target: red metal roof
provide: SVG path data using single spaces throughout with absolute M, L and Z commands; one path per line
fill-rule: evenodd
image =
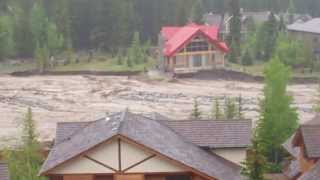
M 172 56 L 178 51 L 195 36 L 199 34 L 199 33 L 205 36 L 208 40 L 216 45 L 220 50 L 224 52 L 228 52 L 229 50 L 228 46 L 223 42 L 219 41 L 218 36 L 219 28 L 216 26 L 199 25 L 192 23 L 185 26 L 181 27 L 170 26 L 162 28 L 161 32 L 166 42 L 165 45 L 164 49 L 163 49 L 165 56 Z

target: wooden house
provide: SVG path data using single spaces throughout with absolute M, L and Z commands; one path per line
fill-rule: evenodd
M 175 73 L 193 73 L 202 70 L 208 70 L 220 67 L 224 67 L 225 63 L 225 56 L 229 49 L 225 42 L 220 41 L 218 36 L 219 30 L 218 26 L 199 25 L 192 23 L 185 26 L 181 27 L 170 26 L 162 28 L 159 38 L 159 46 L 160 52 L 159 65 L 163 70 Z
M 305 180 L 316 180 L 320 179 L 320 137 L 320 116 L 318 115 L 312 120 L 304 124 L 300 125 L 300 126 L 295 133 L 287 142 L 284 146 L 293 157 L 290 165 L 285 171 L 286 174 L 288 174 L 290 179 Z
M 8 165 L 4 162 L 0 161 L 0 180 L 10 180 L 9 172 L 8 167 Z
M 215 150 L 226 148 L 232 154 L 232 150 L 241 149 L 246 147 L 250 144 L 251 128 L 251 122 L 246 120 L 232 121 L 220 121 L 212 125 L 204 120 L 199 126 L 199 121 L 182 122 L 181 124 L 176 121 L 169 120 L 157 114 L 150 116 L 130 113 L 126 110 L 92 122 L 81 122 L 59 123 L 57 128 L 57 132 L 54 146 L 51 151 L 40 172 L 40 175 L 49 177 L 50 180 L 168 180 L 237 180 L 241 179 L 240 170 L 240 166 L 224 157 L 226 154 L 215 153 Z M 191 133 L 196 130 L 200 132 Z

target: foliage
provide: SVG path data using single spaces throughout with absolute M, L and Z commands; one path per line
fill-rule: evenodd
M 198 24 L 202 23 L 203 19 L 204 9 L 202 0 L 195 0 L 193 5 L 192 5 L 190 18 L 192 21 L 193 22 L 198 23 Z
M 211 120 L 212 119 L 218 120 L 223 119 L 223 113 L 220 106 L 219 101 L 217 98 L 214 100 L 214 103 L 212 105 Z
M 239 119 L 243 119 L 244 118 L 243 111 L 243 99 L 241 95 L 239 95 L 238 99 L 237 97 L 238 102 L 237 111 L 237 116 Z
M 320 113 L 320 86 L 318 86 L 317 94 L 315 99 L 315 103 L 313 107 L 313 111 L 314 111 L 318 113 Z
M 13 29 L 12 18 L 9 16 L 0 16 L 0 61 L 4 59 L 5 58 L 15 55 L 15 45 L 13 33 L 14 33 Z
M 55 55 L 56 55 L 62 51 L 64 45 L 64 41 L 63 36 L 58 33 L 58 30 L 55 24 L 51 23 L 49 23 L 47 29 L 48 27 L 47 32 L 48 44 L 48 48 L 50 51 L 50 56 Z
M 263 155 L 272 166 L 273 167 L 277 166 L 281 161 L 283 157 L 283 150 L 281 145 L 290 137 L 296 128 L 298 124 L 298 118 L 296 108 L 292 107 L 293 98 L 287 94 L 287 84 L 290 78 L 290 69 L 283 64 L 278 58 L 273 58 L 268 64 L 265 68 L 264 72 L 265 76 L 264 98 L 260 104 L 261 112 L 261 116 L 257 126 L 257 140 L 261 147 L 261 151 Z
M 264 22 L 260 27 L 258 30 L 256 38 L 256 58 L 262 60 L 266 61 L 270 59 L 272 57 L 275 48 L 278 35 L 278 30 L 279 30 L 277 21 L 274 14 L 272 12 L 269 16 L 268 21 Z
M 43 158 L 41 154 L 40 145 L 36 131 L 31 108 L 29 108 L 22 124 L 23 125 L 22 130 L 22 145 L 19 149 L 13 150 L 6 150 L 4 154 L 5 159 L 9 165 L 9 169 L 12 180 L 26 180 L 24 179 L 33 180 L 45 180 L 46 178 L 37 176 L 39 171 L 42 163 L 43 162 Z
M 242 62 L 242 65 L 247 66 L 252 65 L 253 64 L 253 60 L 252 56 L 247 48 L 244 54 L 243 54 L 241 62 Z
M 252 145 L 248 148 L 248 152 L 246 158 L 244 162 L 242 162 L 242 167 L 241 174 L 247 177 L 248 180 L 265 180 L 264 175 L 266 171 L 266 160 L 264 156 L 262 156 L 258 141 L 255 139 L 252 140 Z
M 45 46 L 42 47 L 38 46 L 37 47 L 35 51 L 35 56 L 37 64 L 37 68 L 41 73 L 45 71 L 48 67 L 49 57 L 49 52 L 47 47 Z
M 225 103 L 224 107 L 225 105 L 224 114 L 226 119 L 230 120 L 235 118 L 236 116 L 237 118 L 237 107 L 235 101 L 235 99 L 234 98 L 226 97 L 225 99 Z
M 130 60 L 132 60 L 135 64 L 139 64 L 143 62 L 142 61 L 144 54 L 143 49 L 140 42 L 140 36 L 139 32 L 135 32 L 132 40 L 131 47 L 127 50 L 129 51 L 128 54 Z
M 33 37 L 34 43 L 42 47 L 42 46 L 47 45 L 48 40 L 47 37 L 47 31 L 49 22 L 44 9 L 42 0 L 38 0 L 33 6 L 32 10 L 31 11 L 31 15 L 30 19 L 31 23 L 31 30 Z
M 239 0 L 231 0 L 230 3 L 230 13 L 232 16 L 230 24 L 230 33 L 229 42 L 231 42 L 231 50 L 230 61 L 239 63 L 239 58 L 241 55 L 241 19 L 240 8 L 240 4 Z
M 275 52 L 275 56 L 276 56 L 286 65 L 294 67 L 301 66 L 306 66 L 308 65 L 310 61 L 306 56 L 306 54 L 304 46 L 302 42 L 300 42 L 288 37 L 288 35 L 281 33 L 278 38 Z
M 231 51 L 230 54 L 228 56 L 229 61 L 232 63 L 237 63 L 239 58 L 238 54 L 240 53 L 238 52 L 239 50 L 235 42 L 233 40 L 230 47 Z
M 194 98 L 194 102 L 192 111 L 191 116 L 193 119 L 201 119 L 201 114 L 202 114 L 199 108 L 199 106 L 197 98 Z

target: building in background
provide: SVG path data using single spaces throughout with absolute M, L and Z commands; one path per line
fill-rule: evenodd
M 4 162 L 0 161 L 0 180 L 10 180 L 9 172 L 8 167 L 8 165 Z
M 237 180 L 241 179 L 239 162 L 245 158 L 246 150 L 250 143 L 251 133 L 251 121 L 247 120 L 231 120 L 227 121 L 197 120 L 174 121 L 155 113 L 151 115 L 146 115 L 134 114 L 126 110 L 109 116 L 93 122 L 79 122 L 59 123 L 57 127 L 57 132 L 54 146 L 51 151 L 41 170 L 40 174 L 48 177 L 52 180 L 165 180 Z
M 164 71 L 176 73 L 176 74 L 183 73 L 194 73 L 203 70 L 208 70 L 225 66 L 225 55 L 229 50 L 228 46 L 224 42 L 220 40 L 218 35 L 219 31 L 219 27 L 217 26 L 199 25 L 192 23 L 182 27 L 178 27 L 172 26 L 163 27 L 159 36 L 159 57 L 159 65 Z
M 300 125 L 295 133 L 284 145 L 285 149 L 291 154 L 292 158 L 288 167 L 284 169 L 284 174 L 286 174 L 288 178 L 292 179 L 303 180 L 319 180 L 320 174 L 320 132 L 320 117 L 318 114 L 314 119 L 304 124 Z
M 310 48 L 317 59 L 320 59 L 320 18 L 314 18 L 310 20 L 305 22 L 303 21 L 298 21 L 292 24 L 287 26 L 287 29 L 291 37 L 301 41 L 306 45 L 306 47 Z

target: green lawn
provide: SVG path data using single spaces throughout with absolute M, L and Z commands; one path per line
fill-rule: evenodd
M 14 72 L 19 71 L 24 71 L 31 70 L 35 69 L 35 64 L 30 62 L 28 62 L 17 64 L 11 64 L 7 62 L 0 62 L 0 74 L 5 74 Z
M 147 63 L 139 64 L 132 64 L 132 67 L 128 67 L 125 61 L 122 65 L 119 65 L 116 59 L 113 59 L 107 56 L 103 56 L 103 57 L 93 59 L 90 63 L 83 61 L 79 63 L 73 63 L 63 66 L 65 65 L 60 65 L 52 69 L 49 70 L 52 71 L 110 71 L 114 72 L 131 71 L 142 71 L 146 68 L 147 69 L 154 66 L 155 62 L 155 60 L 150 58 L 148 62 Z M 34 65 L 36 64 L 31 62 L 21 63 L 16 63 L 0 62 L 0 74 L 6 74 L 14 72 L 21 71 L 34 70 L 36 65 Z
M 115 59 L 110 59 L 103 61 L 95 60 L 89 63 L 87 62 L 73 63 L 66 65 L 65 66 L 61 65 L 53 69 L 53 71 L 102 71 L 110 71 L 114 72 L 129 71 L 142 71 L 146 68 L 147 69 L 153 66 L 154 64 L 154 60 L 150 59 L 148 63 L 142 64 L 133 64 L 132 67 L 127 66 L 126 61 L 125 63 L 124 61 L 122 65 L 119 65 Z
M 255 64 L 251 66 L 241 66 L 237 64 L 228 64 L 229 68 L 233 70 L 242 72 L 247 73 L 251 75 L 259 76 L 263 76 L 264 66 L 265 68 L 266 63 L 262 63 L 258 64 Z M 314 78 L 319 78 L 320 76 L 320 72 L 316 72 L 310 73 L 307 68 L 304 73 L 302 70 L 293 70 L 292 76 L 297 77 Z

